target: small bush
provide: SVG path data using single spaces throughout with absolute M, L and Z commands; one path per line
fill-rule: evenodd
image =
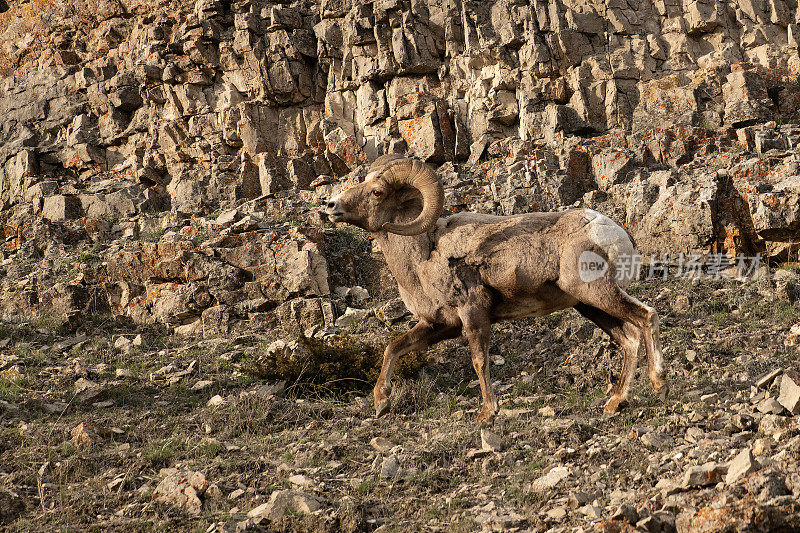
M 302 349 L 282 351 L 276 351 L 271 354 L 264 354 L 243 364 L 243 372 L 259 379 L 274 380 L 284 380 L 298 386 L 323 386 L 339 390 L 344 389 L 363 388 L 377 377 L 377 369 L 379 365 L 378 353 L 373 347 L 355 340 L 351 336 L 342 335 L 333 337 L 330 344 L 317 339 L 310 339 L 302 335 L 296 340 Z
M 151 443 L 143 452 L 142 456 L 153 468 L 157 469 L 165 466 L 169 464 L 171 460 L 175 455 L 178 447 L 177 439 L 173 438 L 163 440 Z
M 321 386 L 338 392 L 371 389 L 380 372 L 383 349 L 359 341 L 348 335 L 333 336 L 328 342 L 317 339 L 312 339 L 301 335 L 296 339 L 301 348 L 294 351 L 277 351 L 269 355 L 265 354 L 243 363 L 242 369 L 247 375 L 266 380 L 285 380 L 294 386 L 316 388 Z M 400 377 L 415 376 L 428 360 L 421 353 L 410 353 L 399 359 L 396 366 L 396 374 Z
M 87 252 L 77 254 L 76 260 L 79 262 L 86 263 L 93 267 L 99 266 L 103 262 L 103 258 L 99 255 Z
M 28 382 L 27 378 L 22 377 L 18 378 L 12 378 L 0 377 L 0 400 L 12 403 L 16 403 L 22 398 L 22 394 L 27 391 Z

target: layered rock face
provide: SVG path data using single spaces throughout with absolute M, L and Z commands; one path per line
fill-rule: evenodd
M 271 321 L 274 309 L 291 304 L 283 315 L 331 323 L 329 268 L 323 253 L 332 239 L 312 207 L 335 189 L 359 178 L 368 163 L 383 153 L 405 153 L 437 166 L 446 186 L 448 208 L 510 214 L 582 204 L 609 212 L 630 229 L 643 253 L 767 253 L 781 260 L 796 258 L 800 229 L 800 175 L 796 150 L 800 101 L 799 12 L 796 0 L 608 2 L 516 1 L 374 1 L 323 0 L 318 2 L 77 0 L 12 2 L 0 16 L 0 196 L 7 316 L 19 308 L 46 305 L 68 313 L 94 305 L 141 320 L 224 332 L 235 317 Z M 46 262 L 44 273 L 21 259 Z M 75 260 L 90 247 L 97 259 Z

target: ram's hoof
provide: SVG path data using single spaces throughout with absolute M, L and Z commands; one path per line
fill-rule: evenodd
M 618 413 L 622 409 L 628 406 L 628 402 L 626 398 L 611 397 L 604 408 L 604 412 L 609 415 Z
M 668 397 L 669 393 L 669 386 L 667 383 L 663 383 L 659 389 L 656 393 L 658 398 L 662 401 L 666 401 Z
M 390 410 L 391 405 L 388 399 L 385 399 L 376 404 L 375 407 L 376 417 L 381 417 L 387 414 Z
M 494 423 L 497 412 L 493 410 L 481 410 L 477 417 L 476 421 L 476 425 L 480 427 L 485 426 L 490 426 Z

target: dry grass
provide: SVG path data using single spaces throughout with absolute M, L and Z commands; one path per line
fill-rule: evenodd
M 264 379 L 240 374 L 250 355 L 259 353 L 258 340 L 189 345 L 146 331 L 146 349 L 125 356 L 108 348 L 114 329 L 97 329 L 92 337 L 105 337 L 62 355 L 41 349 L 58 339 L 29 328 L 3 326 L 0 336 L 16 340 L 1 351 L 18 357 L 26 382 L 4 384 L 0 391 L 13 408 L 0 407 L 0 505 L 8 486 L 27 502 L 4 527 L 10 530 L 163 529 L 205 530 L 213 523 L 243 520 L 247 511 L 266 501 L 274 490 L 294 487 L 287 479 L 291 473 L 311 478 L 329 506 L 322 517 L 293 517 L 271 528 L 289 531 L 364 531 L 385 524 L 389 530 L 471 531 L 488 501 L 519 514 L 525 527 L 548 529 L 540 512 L 578 488 L 567 483 L 543 495 L 532 490 L 530 484 L 554 466 L 569 464 L 584 476 L 589 492 L 602 483 L 605 492 L 635 489 L 646 500 L 654 483 L 668 475 L 648 468 L 654 453 L 632 436 L 644 428 L 682 435 L 686 428 L 679 422 L 689 408 L 705 414 L 710 408 L 689 393 L 711 387 L 725 398 L 747 393 L 748 382 L 717 380 L 710 385 L 707 376 L 745 372 L 753 376 L 775 361 L 776 348 L 785 352 L 780 365 L 796 365 L 797 350 L 778 345 L 787 309 L 775 316 L 760 313 L 758 322 L 734 313 L 723 337 L 714 324 L 694 325 L 699 316 L 674 314 L 668 304 L 676 293 L 694 291 L 702 302 L 713 289 L 669 285 L 673 291 L 658 300 L 661 284 L 638 285 L 637 294 L 660 309 L 673 394 L 666 404 L 656 399 L 642 375 L 636 381 L 631 409 L 612 419 L 601 419 L 605 372 L 622 364 L 613 350 L 593 359 L 586 354 L 593 344 L 572 336 L 585 322 L 575 313 L 498 328 L 492 346 L 507 359 L 505 366 L 493 368 L 493 377 L 508 386 L 498 394 L 505 406 L 532 410 L 519 418 L 499 417 L 493 428 L 507 446 L 503 453 L 471 460 L 470 451 L 480 447 L 480 430 L 473 425 L 479 402 L 466 346 L 454 340 L 429 351 L 423 371 L 394 382 L 392 415 L 374 420 L 369 391 L 330 394 L 318 387 L 297 387 L 275 394 L 264 393 Z M 151 496 L 164 466 L 199 470 L 222 491 L 223 498 L 206 498 L 199 518 L 153 502 Z M 83 404 L 72 391 L 76 365 L 105 386 L 103 394 Z M 165 378 L 149 377 L 168 363 L 181 370 L 196 359 L 195 371 L 170 385 Z M 73 443 L 70 431 L 82 422 L 98 428 L 98 440 L 90 446 Z M 383 457 L 398 455 L 402 469 L 400 478 L 385 480 L 378 475 Z M 390 337 L 390 331 L 378 328 L 348 342 L 378 347 Z M 728 309 L 749 308 L 749 291 L 732 285 L 733 294 L 723 300 Z M 344 345 L 333 342 L 317 348 L 327 357 L 336 357 Z M 379 452 L 369 444 L 376 436 L 390 441 L 392 450 Z M 693 346 L 700 358 L 691 364 L 679 354 Z M 226 398 L 223 406 L 206 407 L 206 401 L 216 393 Z M 746 361 L 731 353 L 732 340 L 743 344 Z M 541 417 L 536 410 L 545 404 L 554 407 L 556 417 Z M 582 516 L 572 514 L 564 524 L 588 525 Z M 132 377 L 115 379 L 115 369 L 131 369 Z M 247 491 L 235 501 L 225 497 L 239 487 Z M 200 391 L 192 388 L 199 379 L 214 383 Z M 111 407 L 92 407 L 97 400 L 113 400 Z M 534 348 L 536 339 L 549 338 L 547 346 Z M 576 363 L 584 376 L 570 373 Z M 63 401 L 57 413 L 48 406 Z M 715 417 L 706 418 L 712 430 Z

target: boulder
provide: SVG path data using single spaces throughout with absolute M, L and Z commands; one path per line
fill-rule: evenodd
M 269 501 L 255 508 L 248 512 L 248 517 L 257 521 L 265 519 L 275 523 L 279 522 L 289 513 L 310 514 L 320 509 L 324 506 L 324 501 L 314 495 L 292 490 L 276 490 L 271 495 Z
M 355 137 L 346 133 L 343 128 L 337 127 L 325 135 L 325 143 L 328 153 L 348 169 L 353 169 L 359 164 L 366 162 L 366 157 L 358 146 Z
M 76 196 L 64 195 L 54 195 L 45 198 L 42 210 L 42 217 L 53 222 L 60 222 L 80 218 L 82 214 L 81 203 L 80 199 Z
M 280 304 L 275 310 L 275 314 L 281 327 L 287 331 L 296 333 L 305 331 L 315 326 L 323 326 L 332 325 L 335 318 L 333 306 L 330 300 L 319 298 L 298 298 Z
M 626 182 L 630 180 L 633 169 L 637 166 L 633 154 L 625 151 L 617 151 L 601 151 L 592 158 L 592 169 L 594 173 L 595 181 L 600 189 L 606 191 L 610 189 L 612 185 Z
M 711 462 L 699 466 L 694 466 L 689 468 L 685 473 L 683 480 L 683 488 L 696 488 L 710 485 L 714 485 L 725 479 L 728 469 L 727 465 L 721 465 Z
M 210 484 L 201 472 L 169 468 L 159 471 L 162 478 L 152 496 L 158 502 L 180 508 L 193 515 L 200 515 L 202 504 L 201 498 Z
M 291 295 L 320 296 L 326 296 L 330 294 L 328 282 L 328 267 L 326 259 L 316 250 L 316 246 L 309 244 L 301 244 L 297 241 L 289 241 L 279 248 L 275 248 L 275 266 L 276 272 L 281 279 L 281 283 Z
M 707 252 L 709 244 L 715 239 L 713 206 L 719 193 L 717 176 L 705 174 L 703 175 L 685 175 L 677 184 L 661 187 L 657 197 L 642 219 L 632 227 L 632 232 L 641 254 L 655 254 L 659 256 L 667 251 L 671 251 L 675 255 L 681 252 L 685 254 L 702 254 Z
M 406 143 L 411 154 L 429 163 L 441 163 L 446 159 L 446 155 L 439 125 L 438 115 L 434 107 L 428 107 L 423 116 L 399 121 L 398 126 L 400 134 Z
M 790 371 L 783 374 L 780 384 L 780 394 L 777 402 L 793 415 L 800 414 L 800 373 L 794 371 Z
M 724 113 L 726 122 L 735 127 L 739 124 L 768 119 L 771 115 L 773 103 L 768 94 L 765 79 L 754 70 L 745 70 L 735 65 L 733 71 L 727 75 L 726 83 L 722 86 L 723 98 L 725 104 Z
M 754 228 L 763 239 L 775 242 L 796 241 L 800 232 L 800 174 L 780 178 L 781 171 L 777 170 L 774 175 L 769 176 L 757 183 L 746 184 L 742 182 L 737 182 L 737 186 L 748 200 Z
M 220 335 L 225 335 L 230 332 L 232 320 L 232 313 L 230 308 L 225 305 L 217 305 L 204 309 L 201 316 L 203 332 L 203 337 L 212 337 Z

